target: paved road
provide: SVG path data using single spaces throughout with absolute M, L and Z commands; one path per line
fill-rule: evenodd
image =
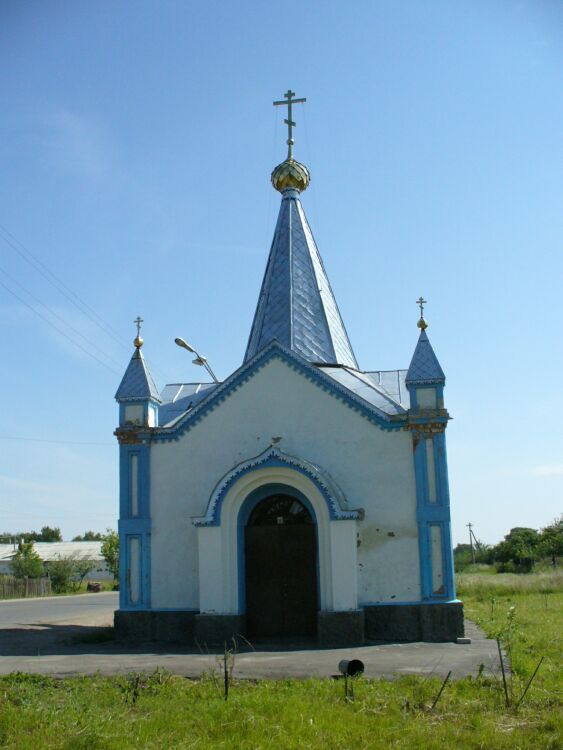
M 149 672 L 159 667 L 190 678 L 200 677 L 204 672 L 219 671 L 219 659 L 216 655 L 197 652 L 181 646 L 148 644 L 130 647 L 100 639 L 108 633 L 103 628 L 111 624 L 118 597 L 114 592 L 47 599 L 0 602 L 0 675 L 18 671 L 43 673 L 61 677 L 99 672 L 109 675 L 131 672 Z M 499 667 L 496 643 L 486 638 L 476 626 L 468 622 L 465 628 L 472 641 L 467 645 L 418 643 L 373 645 L 356 648 L 279 650 L 272 648 L 236 654 L 234 676 L 240 678 L 328 677 L 334 675 L 341 659 L 360 658 L 365 664 L 367 677 L 409 674 L 444 676 L 452 669 L 454 678 L 477 674 L 482 663 L 486 672 L 498 673 Z
M 26 628 L 44 624 L 69 623 L 89 625 L 112 625 L 114 611 L 118 606 L 118 592 L 103 592 L 68 596 L 10 600 L 0 601 L 0 629 Z

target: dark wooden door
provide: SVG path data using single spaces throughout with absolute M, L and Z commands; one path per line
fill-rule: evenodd
M 294 518 L 287 518 L 280 510 L 280 496 L 275 497 L 274 515 L 270 520 L 262 514 L 261 521 L 252 524 L 252 516 L 245 530 L 246 591 L 247 629 L 250 636 L 261 636 L 265 637 L 282 636 L 314 635 L 316 631 L 317 596 L 316 529 L 307 511 L 301 514 L 301 522 Z M 295 498 L 289 498 L 294 509 L 296 505 Z

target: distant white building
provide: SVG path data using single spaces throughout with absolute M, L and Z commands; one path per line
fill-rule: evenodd
M 308 169 L 293 158 L 290 134 L 288 158 L 274 169 L 271 183 L 281 194 L 281 206 L 243 364 L 221 383 L 176 384 L 158 391 L 141 351 L 143 340 L 137 335 L 134 354 L 115 396 L 119 404 L 120 482 L 120 608 L 115 617 L 119 636 L 223 643 L 239 632 L 250 638 L 316 636 L 320 644 L 361 643 L 364 639 L 413 640 L 453 640 L 463 634 L 463 609 L 455 594 L 445 436 L 449 416 L 444 404 L 445 376 L 427 337 L 422 298 L 418 340 L 408 369 L 388 371 L 360 369 L 299 197 L 310 182 Z M 348 247 L 350 274 L 360 272 Z M 373 281 L 400 286 L 400 272 L 395 278 Z M 372 300 L 357 301 L 371 315 Z M 336 175 L 335 190 L 348 189 Z
M 94 566 L 93 570 L 87 575 L 86 579 L 97 580 L 111 580 L 114 576 L 108 571 L 106 563 L 101 551 L 102 541 L 78 541 L 74 542 L 34 542 L 34 548 L 44 564 L 63 558 L 71 558 L 77 560 L 87 560 L 92 562 Z M 0 574 L 11 574 L 10 565 L 17 551 L 17 545 L 11 544 L 0 544 Z

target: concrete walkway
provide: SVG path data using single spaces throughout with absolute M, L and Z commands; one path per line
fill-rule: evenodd
M 131 648 L 102 639 L 108 635 L 107 627 L 112 623 L 115 595 L 92 595 L 28 601 L 22 607 L 13 602 L 0 602 L 0 675 L 16 671 L 48 674 L 59 677 L 99 673 L 109 675 L 133 672 L 150 672 L 159 667 L 190 678 L 199 678 L 204 672 L 219 671 L 221 656 L 169 645 L 159 648 L 152 644 Z M 444 676 L 451 670 L 454 678 L 477 674 L 482 664 L 486 673 L 497 673 L 500 668 L 496 643 L 490 640 L 472 623 L 466 621 L 466 632 L 472 643 L 463 645 L 422 643 L 378 644 L 355 648 L 321 649 L 312 647 L 247 649 L 235 657 L 234 676 L 242 679 L 330 677 L 338 672 L 337 665 L 341 659 L 360 659 L 365 663 L 365 677 L 383 676 L 388 677 L 410 674 Z

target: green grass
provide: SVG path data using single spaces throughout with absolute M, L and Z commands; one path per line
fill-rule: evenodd
M 87 589 L 88 581 L 84 580 L 80 585 L 78 589 L 74 591 L 72 590 L 68 590 L 64 592 L 59 592 L 57 593 L 53 592 L 52 596 L 64 596 L 89 593 L 93 595 L 98 592 L 88 592 Z M 102 592 L 110 591 L 114 590 L 115 582 L 112 580 L 102 580 L 92 579 L 92 580 L 100 583 Z
M 563 591 L 563 570 L 526 574 L 504 573 L 495 573 L 491 566 L 475 565 L 473 569 L 456 575 L 458 593 L 475 597 L 479 600 L 488 599 L 492 596 L 505 596 L 515 594 L 538 593 L 554 593 Z
M 112 678 L 96 677 L 57 680 L 36 675 L 16 675 L 0 678 L 0 748 L 15 749 L 105 750 L 135 748 L 257 748 L 283 750 L 314 748 L 331 749 L 390 748 L 468 750 L 555 750 L 561 747 L 561 629 L 563 598 L 561 584 L 547 595 L 536 590 L 547 585 L 544 580 L 531 575 L 520 585 L 500 575 L 478 584 L 461 577 L 460 595 L 465 601 L 467 615 L 478 621 L 492 636 L 500 632 L 511 647 L 515 676 L 510 680 L 515 703 L 541 655 L 546 658 L 521 708 L 506 708 L 500 681 L 492 677 L 467 678 L 448 684 L 435 711 L 428 709 L 440 689 L 440 680 L 410 677 L 393 680 L 357 680 L 355 702 L 344 701 L 342 681 L 333 680 L 234 682 L 227 702 L 223 700 L 220 676 L 212 674 L 197 682 L 159 672 L 153 675 Z
M 549 696 L 558 694 L 561 699 L 562 678 L 563 630 L 563 571 L 523 575 L 511 574 L 499 574 L 494 576 L 474 574 L 461 575 L 457 577 L 459 597 L 465 601 L 465 616 L 480 625 L 490 637 L 500 637 L 511 658 L 514 675 L 512 687 L 516 697 L 533 672 L 541 656 L 546 657 L 530 694 Z

